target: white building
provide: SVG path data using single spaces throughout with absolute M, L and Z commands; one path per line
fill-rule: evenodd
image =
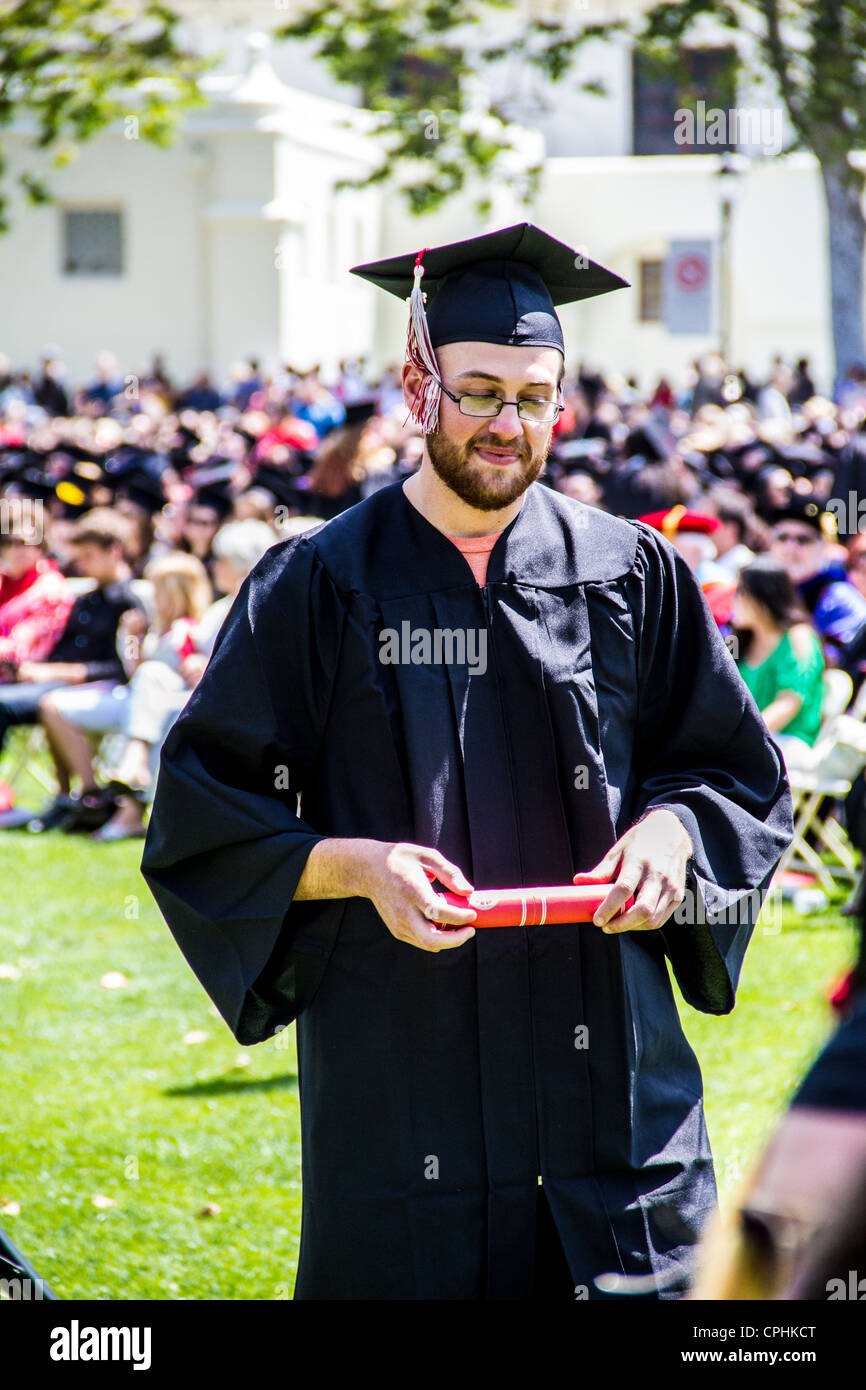
M 677 374 L 702 352 L 717 347 L 720 335 L 719 251 L 723 187 L 738 186 L 730 221 L 730 336 L 732 361 L 764 374 L 774 354 L 810 356 L 821 384 L 830 386 L 831 361 L 825 215 L 817 167 L 811 156 L 758 157 L 735 179 L 720 179 L 718 147 L 695 145 L 695 153 L 675 153 L 667 107 L 642 86 L 626 40 L 591 45 L 556 89 L 507 65 L 483 78 L 495 97 L 510 96 L 509 115 L 528 124 L 526 140 L 547 150 L 541 189 L 531 209 L 520 205 L 504 177 L 495 183 L 493 216 L 479 220 L 472 188 L 431 217 L 413 219 L 396 193 L 379 188 L 334 191 L 339 180 L 365 177 L 379 159 L 355 93 L 338 88 L 302 45 L 274 44 L 250 31 L 249 6 L 221 3 L 219 25 L 212 4 L 185 0 L 189 31 L 198 49 L 227 48 L 226 69 L 206 80 L 210 106 L 188 118 L 173 148 L 162 151 L 137 138 L 133 122 L 101 135 L 60 172 L 35 162 L 24 130 L 8 137 L 9 187 L 20 169 L 45 170 L 57 202 L 35 210 L 13 201 L 11 232 L 0 240 L 0 347 L 17 366 L 33 365 L 46 342 L 58 343 L 74 380 L 87 375 L 98 351 L 110 346 L 126 371 L 139 371 L 158 350 L 181 379 L 207 367 L 221 380 L 236 359 L 254 354 L 268 367 L 320 363 L 331 370 L 341 358 L 364 354 L 375 364 L 400 359 L 407 308 L 347 273 L 351 264 L 477 233 L 512 221 L 531 220 L 631 281 L 632 289 L 562 310 L 570 358 L 652 381 L 661 373 Z M 676 239 L 706 241 L 713 251 L 713 317 L 706 333 L 673 334 L 661 320 L 660 269 Z M 268 17 L 256 10 L 254 26 L 286 22 L 286 8 L 278 3 Z M 604 97 L 581 91 L 581 81 L 599 75 L 606 81 Z M 654 142 L 671 153 L 633 155 Z
M 253 47 L 247 74 L 210 79 L 209 109 L 189 117 L 175 146 L 165 152 L 138 138 L 133 117 L 83 148 L 76 162 L 49 175 L 57 203 L 39 209 L 13 208 L 11 232 L 0 241 L 3 348 L 15 363 L 34 362 L 45 342 L 58 342 L 74 378 L 89 370 L 97 351 L 110 345 L 125 368 L 140 369 L 154 350 L 164 350 L 171 369 L 185 376 L 203 367 L 221 374 L 238 358 L 252 353 L 271 363 L 289 360 L 308 365 L 327 347 L 329 356 L 363 352 L 372 337 L 374 305 L 362 286 L 343 282 L 343 266 L 376 254 L 379 243 L 379 198 L 368 191 L 333 192 L 337 180 L 366 176 L 378 157 L 351 107 L 283 85 L 259 47 Z M 32 165 L 32 154 L 22 133 L 10 140 L 10 175 Z

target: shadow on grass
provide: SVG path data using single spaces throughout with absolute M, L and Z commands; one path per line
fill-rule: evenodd
M 254 1092 L 288 1088 L 297 1090 L 297 1077 L 293 1072 L 270 1077 L 253 1079 L 218 1077 L 186 1086 L 169 1088 L 164 1091 L 164 1095 L 177 1097 L 184 1096 L 193 1097 L 212 1096 L 239 1093 L 249 1094 Z

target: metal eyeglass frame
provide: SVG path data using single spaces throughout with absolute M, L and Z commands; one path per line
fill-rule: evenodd
M 483 419 L 497 419 L 505 405 L 515 405 L 520 419 L 533 424 L 553 424 L 565 408 L 564 404 L 558 402 L 544 402 L 555 408 L 556 413 L 548 420 L 538 420 L 521 414 L 521 406 L 529 402 L 503 400 L 493 395 L 489 399 L 499 399 L 499 409 L 490 415 L 474 415 L 462 409 L 461 402 L 465 397 L 472 397 L 481 393 L 465 393 L 459 396 L 450 391 L 436 374 L 428 371 L 429 375 L 433 376 L 447 396 L 458 405 L 460 412 L 468 418 Z M 560 384 L 557 388 L 559 394 L 562 388 Z

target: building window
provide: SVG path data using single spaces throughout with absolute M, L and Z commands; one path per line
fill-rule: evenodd
M 729 110 L 736 106 L 736 74 L 737 56 L 734 47 L 682 49 L 675 58 L 651 56 L 634 49 L 632 69 L 632 101 L 633 155 L 664 155 L 686 153 L 719 153 L 736 148 L 730 143 L 699 144 L 693 145 L 677 143 L 675 113 L 680 107 L 695 111 L 700 100 L 709 108 Z
M 123 273 L 123 232 L 122 215 L 119 210 L 68 209 L 63 209 L 63 273 L 67 275 L 119 275 Z
M 663 260 L 641 260 L 639 264 L 639 321 L 644 322 L 659 322 L 662 318 L 662 298 Z

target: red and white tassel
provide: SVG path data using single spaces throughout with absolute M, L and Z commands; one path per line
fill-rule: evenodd
M 438 414 L 441 392 L 438 380 L 438 367 L 431 343 L 424 305 L 425 296 L 420 286 L 424 270 L 422 261 L 427 247 L 417 255 L 414 270 L 414 283 L 410 298 L 410 316 L 405 359 L 423 373 L 421 384 L 409 408 L 409 415 L 420 427 L 424 434 L 436 432 L 438 428 Z

